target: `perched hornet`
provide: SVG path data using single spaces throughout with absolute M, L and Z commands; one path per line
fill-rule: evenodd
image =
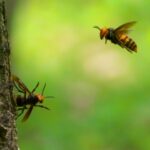
M 18 117 L 23 114 L 24 110 L 27 109 L 27 110 L 22 120 L 23 122 L 27 120 L 29 117 L 31 113 L 34 106 L 44 108 L 48 110 L 49 110 L 49 108 L 42 105 L 38 105 L 38 103 L 42 103 L 43 102 L 45 98 L 52 98 L 54 97 L 50 96 L 45 97 L 43 96 L 46 85 L 46 83 L 44 86 L 41 94 L 36 94 L 34 93 L 38 86 L 39 86 L 39 81 L 36 85 L 31 92 L 26 86 L 18 77 L 14 76 L 12 76 L 12 80 L 14 85 L 18 91 L 19 92 L 23 94 L 24 95 L 17 95 L 15 101 L 18 108 L 19 106 L 18 111 L 22 111 L 20 112 L 22 113 L 18 114 Z M 28 106 L 30 107 L 27 107 Z
M 97 26 L 94 26 L 94 28 L 97 28 L 100 32 L 100 37 L 101 39 L 105 38 L 105 42 L 106 44 L 107 40 L 110 40 L 112 43 L 120 45 L 122 48 L 126 48 L 129 52 L 137 52 L 137 46 L 135 42 L 130 38 L 127 35 L 128 31 L 129 33 L 129 28 L 135 24 L 136 23 L 134 20 L 133 22 L 129 22 L 124 24 L 120 26 L 115 29 L 111 28 L 101 28 Z

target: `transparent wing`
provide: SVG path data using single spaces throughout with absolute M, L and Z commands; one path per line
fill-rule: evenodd
M 29 117 L 33 109 L 33 105 L 31 105 L 25 114 L 22 120 L 22 122 L 26 121 Z
M 17 76 L 13 75 L 12 78 L 13 81 L 15 85 L 16 85 L 23 91 L 25 91 L 29 93 L 27 94 L 31 94 L 31 93 L 24 83 L 20 80 Z
M 120 34 L 127 33 L 131 30 L 128 29 L 133 26 L 136 22 L 134 21 L 130 22 L 129 22 L 122 25 L 118 27 L 114 30 L 115 34 Z

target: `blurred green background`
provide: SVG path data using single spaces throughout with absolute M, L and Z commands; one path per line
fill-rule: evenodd
M 41 83 L 36 92 L 41 92 L 44 83 L 46 82 L 47 86 L 45 92 L 45 96 L 55 96 L 55 99 L 45 99 L 43 104 L 52 109 L 49 111 L 39 108 L 35 108 L 26 123 L 21 123 L 22 115 L 17 121 L 18 134 L 19 138 L 18 140 L 21 150 L 117 150 L 150 150 L 150 54 L 150 29 L 149 25 L 150 7 L 150 0 L 132 0 L 101 0 L 97 1 L 81 0 L 71 0 L 58 1 L 46 0 L 31 0 L 21 1 L 8 1 L 7 5 L 9 20 L 9 33 L 12 52 L 11 58 L 12 72 L 17 75 L 31 90 L 38 81 Z M 118 46 L 108 42 L 105 46 L 105 42 L 99 39 L 98 31 L 92 27 L 95 25 L 102 27 L 116 27 L 128 21 L 138 21 L 130 35 L 137 43 L 138 47 L 138 53 L 132 54 Z

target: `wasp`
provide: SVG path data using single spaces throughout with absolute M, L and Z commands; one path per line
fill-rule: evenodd
M 100 39 L 106 38 L 105 39 L 105 43 L 107 43 L 107 40 L 110 40 L 112 43 L 120 45 L 121 47 L 126 49 L 130 52 L 137 52 L 137 44 L 129 37 L 127 35 L 130 30 L 128 29 L 131 27 L 137 22 L 133 21 L 132 22 L 128 22 L 124 24 L 121 25 L 115 29 L 113 28 L 101 28 L 97 26 L 94 26 L 94 28 L 96 28 L 100 31 L 99 35 L 100 33 Z
M 17 95 L 15 99 L 16 105 L 19 108 L 16 110 L 20 111 L 21 109 L 21 113 L 19 114 L 18 114 L 17 118 L 24 113 L 25 110 L 27 109 L 27 110 L 22 120 L 23 122 L 27 120 L 29 117 L 33 109 L 34 106 L 39 107 L 49 110 L 49 108 L 45 106 L 37 104 L 39 103 L 43 103 L 44 99 L 47 98 L 53 98 L 53 96 L 47 96 L 45 97 L 43 96 L 46 85 L 46 83 L 45 83 L 43 88 L 41 94 L 36 94 L 34 93 L 38 86 L 39 86 L 39 82 L 36 84 L 32 91 L 30 91 L 27 87 L 18 77 L 13 75 L 12 78 L 13 83 L 16 88 L 18 91 L 19 92 L 23 94 L 21 95 Z

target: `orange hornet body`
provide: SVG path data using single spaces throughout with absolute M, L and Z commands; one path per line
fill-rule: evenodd
M 124 24 L 120 26 L 115 29 L 111 28 L 102 28 L 102 29 L 97 26 L 94 26 L 94 28 L 96 28 L 100 31 L 99 36 L 100 34 L 100 39 L 101 39 L 105 38 L 105 42 L 106 44 L 107 40 L 110 40 L 112 43 L 120 45 L 122 48 L 126 48 L 129 52 L 137 52 L 137 44 L 129 37 L 128 37 L 127 33 L 129 32 L 129 28 L 135 24 L 136 23 L 134 20 L 133 22 L 129 22 Z

